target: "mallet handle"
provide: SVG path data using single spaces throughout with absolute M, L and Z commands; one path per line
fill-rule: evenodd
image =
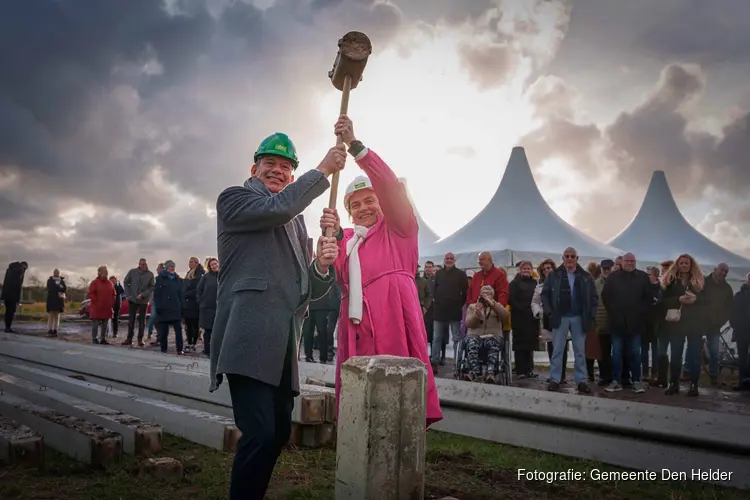
M 339 116 L 348 114 L 349 97 L 352 83 L 350 75 L 346 74 L 344 78 L 344 82 Z M 339 171 L 337 171 L 332 175 L 328 208 L 335 209 L 337 204 L 337 195 L 339 180 Z M 333 228 L 327 228 L 325 234 L 326 238 L 333 236 Z M 337 138 L 337 144 L 343 144 L 343 138 L 340 134 Z

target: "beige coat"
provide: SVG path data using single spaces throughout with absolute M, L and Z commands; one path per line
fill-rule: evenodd
M 483 313 L 477 313 L 476 304 L 472 304 L 468 306 L 466 316 L 467 335 L 472 336 L 479 336 L 492 335 L 496 337 L 503 337 L 503 324 L 510 314 L 508 310 L 500 304 L 497 304 L 496 308 L 487 315 L 486 309 Z

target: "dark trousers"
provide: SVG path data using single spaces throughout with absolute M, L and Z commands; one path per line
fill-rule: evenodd
M 566 378 L 565 374 L 567 371 L 568 352 L 568 348 L 571 340 L 567 340 L 565 346 L 563 353 L 563 358 L 562 362 L 563 368 L 563 375 L 561 379 L 556 382 L 561 382 Z M 547 350 L 551 363 L 552 356 L 554 349 L 553 342 L 547 342 Z
M 18 302 L 5 300 L 4 302 L 5 308 L 5 312 L 4 316 L 5 322 L 5 327 L 7 330 L 11 329 L 12 324 L 17 308 Z
M 738 364 L 740 385 L 750 385 L 750 339 L 741 338 L 743 339 L 737 339 Z
M 140 304 L 129 301 L 128 333 L 127 338 L 128 341 L 132 341 L 134 334 L 136 315 L 138 320 L 138 339 L 140 342 L 143 338 L 145 329 L 145 321 L 148 304 Z
M 640 382 L 641 378 L 640 366 L 641 360 L 641 334 L 619 332 L 614 330 L 610 332 L 612 344 L 612 352 L 613 360 L 612 367 L 614 380 L 624 380 L 628 379 L 634 382 Z M 627 360 L 629 364 L 631 372 L 629 375 L 624 371 L 624 361 Z
M 528 375 L 534 372 L 534 351 L 532 350 L 514 350 L 515 366 L 515 375 Z
M 327 317 L 327 327 L 328 349 L 328 359 L 333 359 L 335 355 L 334 349 L 335 345 L 335 330 L 338 322 L 339 316 L 339 309 L 328 310 Z
M 113 309 L 114 315 L 113 313 L 113 318 L 111 323 L 112 327 L 112 336 L 115 337 L 117 336 L 119 324 L 120 309 L 121 308 L 117 307 Z
M 690 382 L 697 385 L 701 374 L 702 356 L 702 335 L 698 334 L 688 335 L 690 336 L 679 335 L 669 336 L 670 346 L 670 384 L 679 385 L 683 364 L 683 350 L 687 340 L 687 350 L 685 354 Z
M 169 327 L 171 326 L 175 329 L 176 343 L 176 348 L 178 352 L 183 351 L 183 346 L 182 323 L 179 319 L 174 321 L 158 322 L 157 325 L 161 352 L 167 352 L 168 348 L 168 341 Z
M 604 380 L 606 382 L 612 382 L 612 349 L 611 338 L 609 334 L 598 334 L 601 351 L 600 354 L 601 358 L 598 362 L 600 380 Z
M 184 318 L 186 330 L 187 344 L 190 346 L 194 346 L 197 344 L 198 338 L 200 334 L 200 327 L 199 318 Z
M 203 344 L 203 353 L 208 356 L 210 356 L 210 348 L 212 329 L 204 329 Z
M 286 361 L 284 374 L 279 388 L 241 375 L 227 374 L 235 422 L 242 434 L 238 442 L 232 467 L 229 500 L 263 500 L 275 466 L 284 446 L 290 438 L 292 425 L 291 416 L 294 404 L 294 400 L 291 390 L 291 375 L 286 375 Z
M 313 359 L 314 334 L 317 329 L 318 334 L 318 340 L 319 358 L 321 363 L 327 362 L 329 341 L 328 334 L 328 310 L 311 310 L 304 322 L 302 332 L 304 345 L 305 355 L 308 360 Z

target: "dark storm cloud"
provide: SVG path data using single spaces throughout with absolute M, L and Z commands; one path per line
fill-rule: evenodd
M 366 28 L 375 42 L 385 45 L 399 23 L 398 12 L 391 5 L 362 1 L 313 3 L 293 0 L 281 0 L 264 12 L 245 2 L 229 2 L 212 17 L 203 1 L 170 2 L 170 10 L 157 0 L 132 0 L 121 2 L 35 0 L 6 3 L 0 8 L 0 141 L 0 169 L 17 171 L 26 178 L 25 185 L 43 193 L 53 184 L 57 193 L 131 211 L 150 212 L 168 207 L 170 198 L 143 191 L 155 166 L 161 165 L 168 178 L 186 190 L 213 199 L 221 186 L 222 173 L 245 170 L 255 142 L 276 128 L 305 133 L 317 110 L 306 82 L 318 82 L 317 89 L 329 88 L 326 75 L 335 55 L 335 37 L 332 42 L 330 32 L 343 32 L 344 23 Z M 258 118 L 267 112 L 276 116 L 265 123 Z M 289 115 L 296 115 L 298 125 L 289 128 Z
M 530 102 L 537 105 L 549 102 L 559 95 L 563 97 L 552 110 L 538 113 L 543 120 L 539 127 L 522 138 L 520 142 L 529 149 L 536 165 L 547 159 L 561 157 L 571 160 L 570 166 L 590 180 L 599 179 L 603 187 L 617 181 L 618 189 L 587 193 L 585 203 L 581 202 L 572 218 L 578 227 L 601 239 L 608 239 L 629 222 L 642 200 L 642 196 L 654 170 L 666 171 L 672 190 L 677 197 L 694 201 L 700 199 L 708 186 L 737 199 L 746 199 L 750 194 L 750 140 L 750 112 L 739 114 L 725 126 L 718 136 L 702 131 L 691 130 L 687 114 L 690 105 L 700 99 L 706 84 L 706 73 L 697 65 L 669 64 L 663 68 L 652 90 L 631 110 L 622 111 L 612 122 L 602 127 L 576 121 L 570 96 L 572 92 L 563 80 L 548 76 L 545 81 L 531 86 Z M 721 216 L 726 220 L 729 212 Z
M 127 214 L 120 212 L 113 212 L 115 213 L 97 215 L 92 218 L 86 218 L 75 224 L 74 228 L 76 232 L 76 236 L 84 240 L 88 240 L 110 242 L 129 242 L 138 241 L 147 237 L 154 226 L 141 220 L 129 218 Z
M 367 32 L 377 50 L 384 50 L 401 24 L 401 12 L 391 4 L 365 0 L 320 1 L 280 0 L 263 11 L 242 0 L 129 0 L 125 2 L 31 0 L 0 3 L 0 178 L 13 178 L 30 205 L 25 207 L 13 198 L 2 199 L 4 213 L 23 213 L 35 225 L 57 226 L 50 234 L 8 233 L 20 223 L 0 225 L 1 236 L 14 239 L 46 267 L 67 263 L 72 268 L 100 265 L 129 267 L 140 241 L 165 238 L 174 259 L 215 251 L 215 221 L 207 217 L 202 201 L 213 204 L 220 189 L 246 178 L 255 146 L 265 136 L 279 129 L 293 135 L 304 158 L 311 127 L 318 127 L 319 93 L 332 87 L 326 75 L 336 54 L 336 38 L 352 28 Z M 112 220 L 113 212 L 161 214 L 177 202 L 170 184 L 176 184 L 182 193 L 198 196 L 200 209 L 170 215 L 172 229 L 152 229 L 149 224 L 130 220 L 124 215 Z M 97 217 L 80 222 L 73 236 L 66 236 L 70 229 L 57 221 L 57 205 L 71 208 L 82 202 L 96 206 Z M 0 250 L 0 259 L 13 258 L 8 250 L 7 239 Z M 44 212 L 34 211 L 31 202 L 44 201 Z
M 659 59 L 666 60 L 678 59 L 698 62 L 706 66 L 727 62 L 746 62 L 750 51 L 750 3 L 746 0 L 718 0 L 714 1 L 692 0 L 680 0 L 667 12 L 663 11 L 643 16 L 650 22 L 637 39 L 640 46 Z
M 55 207 L 49 204 L 40 203 L 36 203 L 32 200 L 27 199 L 16 191 L 0 189 L 0 229 L 10 229 L 31 230 L 38 225 L 48 222 L 50 218 L 56 216 L 56 211 Z

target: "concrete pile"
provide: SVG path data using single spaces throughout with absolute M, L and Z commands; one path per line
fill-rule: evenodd
M 23 402 L 53 410 L 58 414 L 76 418 L 120 436 L 122 451 L 148 457 L 162 450 L 162 430 L 193 442 L 226 452 L 233 452 L 241 434 L 234 424 L 230 397 L 225 383 L 217 393 L 208 393 L 208 361 L 174 357 L 146 351 L 118 349 L 106 351 L 89 345 L 76 345 L 62 351 L 60 343 L 28 337 L 14 337 L 3 343 L 4 362 L 0 364 L 0 388 L 8 401 L 13 398 L 22 398 Z M 290 444 L 307 447 L 329 446 L 336 442 L 334 389 L 321 385 L 301 384 L 301 395 L 296 398 L 293 416 L 293 430 Z M 24 406 L 14 399 L 13 404 L 0 405 L 0 414 L 25 415 L 17 425 L 25 425 L 45 437 L 37 428 L 28 424 L 26 414 L 32 413 L 29 405 Z M 6 448 L 1 456 L 12 456 L 5 443 L 18 441 L 9 425 L 2 445 Z M 48 437 L 47 444 L 55 447 Z

